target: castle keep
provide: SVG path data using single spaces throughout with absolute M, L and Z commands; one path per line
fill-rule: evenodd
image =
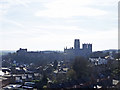
M 90 55 L 92 52 L 92 44 L 82 44 L 82 48 L 80 48 L 80 40 L 79 39 L 75 39 L 74 44 L 74 49 L 73 47 L 68 49 L 66 48 L 68 47 L 64 48 L 64 52 L 67 56 L 71 57 L 82 56 L 86 57 Z

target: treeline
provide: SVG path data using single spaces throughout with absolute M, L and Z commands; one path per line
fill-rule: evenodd
M 29 53 L 28 52 L 26 53 L 20 54 L 16 52 L 17 53 L 10 53 L 6 55 L 3 55 L 2 57 L 3 63 L 2 64 L 3 66 L 7 66 L 14 61 L 15 61 L 22 64 L 28 64 L 33 63 L 37 65 L 43 65 L 47 63 L 52 62 L 56 60 L 58 61 L 65 60 L 65 59 L 68 60 L 72 61 L 70 59 L 66 57 L 64 53 L 59 52 L 47 53 L 31 53 L 33 52 Z M 101 51 L 97 51 L 99 52 L 94 52 L 87 58 L 92 57 L 104 57 L 109 55 L 109 53 L 107 52 L 105 53 Z M 118 54 L 114 53 L 112 54 L 115 59 L 119 56 L 120 56 L 118 52 Z M 7 63 L 4 63 L 4 59 L 6 62 Z
M 65 59 L 64 58 L 64 57 L 63 53 L 44 53 L 46 54 L 42 53 L 44 54 L 36 53 L 37 54 L 31 53 L 26 53 L 22 54 L 14 53 L 10 53 L 6 55 L 4 55 L 2 56 L 3 64 L 2 64 L 4 67 L 4 61 L 11 63 L 14 61 L 18 62 L 16 63 L 24 64 L 28 64 L 33 63 L 37 65 L 42 65 L 46 64 L 50 62 L 52 62 L 56 60 L 59 60 L 57 61 Z

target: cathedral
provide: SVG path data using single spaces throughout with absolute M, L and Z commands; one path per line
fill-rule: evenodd
M 66 55 L 67 56 L 71 57 L 82 56 L 86 57 L 90 55 L 92 52 L 92 44 L 82 44 L 82 48 L 80 48 L 80 40 L 79 39 L 75 39 L 74 44 L 74 49 L 73 47 L 68 49 L 67 46 L 65 49 L 64 47 L 64 52 Z
M 82 48 L 80 48 L 80 40 L 79 39 L 75 39 L 74 43 L 74 47 L 68 49 L 67 46 L 65 49 L 64 47 L 64 52 L 50 51 L 27 51 L 27 49 L 22 49 L 21 47 L 18 51 L 17 49 L 17 55 L 19 56 L 23 55 L 22 56 L 32 57 L 36 57 L 48 59 L 62 60 L 66 58 L 67 59 L 73 59 L 78 56 L 88 57 L 92 52 L 92 44 L 82 44 Z

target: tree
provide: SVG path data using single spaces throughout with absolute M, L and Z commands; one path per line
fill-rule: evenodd
M 90 69 L 88 60 L 82 57 L 78 57 L 74 59 L 76 60 L 73 61 L 72 67 L 73 69 L 76 73 L 77 78 L 82 78 L 86 77 L 90 75 Z
M 42 86 L 46 86 L 48 81 L 47 76 L 44 74 L 42 78 L 43 79 L 37 80 L 35 82 L 37 90 L 38 89 L 40 89 L 44 87 Z
M 104 57 L 109 55 L 109 52 L 103 53 L 105 52 L 99 51 L 91 53 L 90 57 Z
M 57 69 L 58 63 L 56 59 L 54 62 L 54 67 L 53 65 L 54 69 Z
M 43 85 L 47 85 L 48 80 L 46 75 L 44 73 L 42 80 L 41 81 Z
M 67 72 L 67 76 L 69 80 L 75 80 L 76 78 L 76 72 L 72 69 L 71 69 Z

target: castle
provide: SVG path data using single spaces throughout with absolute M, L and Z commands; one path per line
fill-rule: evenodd
M 90 55 L 92 52 L 92 44 L 82 44 L 82 48 L 80 48 L 80 40 L 79 39 L 75 39 L 74 44 L 74 49 L 73 47 L 68 49 L 66 48 L 68 47 L 64 48 L 64 52 L 67 56 L 71 57 L 82 56 L 86 57 Z

